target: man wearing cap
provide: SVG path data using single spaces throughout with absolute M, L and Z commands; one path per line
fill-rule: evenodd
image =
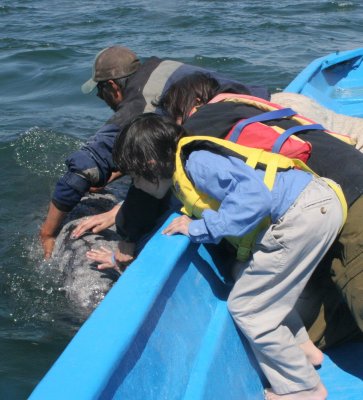
M 103 50 L 97 54 L 93 67 L 92 78 L 82 85 L 82 92 L 90 93 L 97 88 L 97 96 L 116 112 L 96 133 L 85 146 L 72 154 L 66 159 L 67 171 L 58 181 L 55 188 L 46 219 L 41 228 L 40 235 L 45 257 L 49 259 L 53 250 L 56 233 L 65 216 L 80 200 L 91 187 L 102 187 L 113 178 L 115 170 L 112 158 L 112 149 L 115 137 L 127 120 L 143 112 L 155 111 L 153 103 L 169 86 L 183 76 L 199 70 L 206 72 L 203 68 L 193 66 L 170 60 L 161 60 L 156 57 L 152 57 L 142 64 L 135 53 L 127 48 L 119 46 L 113 46 Z M 239 92 L 268 99 L 269 95 L 265 88 L 253 86 L 246 86 L 229 80 L 209 71 L 221 84 L 228 84 Z M 132 187 L 129 192 L 128 196 L 142 197 L 146 195 Z M 154 207 L 152 199 L 148 196 L 146 203 L 151 209 Z

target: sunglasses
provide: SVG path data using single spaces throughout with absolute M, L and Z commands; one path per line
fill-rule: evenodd
M 103 99 L 103 91 L 108 85 L 108 81 L 101 81 L 97 83 L 97 96 L 102 99 Z

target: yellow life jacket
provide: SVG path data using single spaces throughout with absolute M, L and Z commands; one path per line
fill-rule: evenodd
M 173 177 L 173 183 L 175 194 L 183 204 L 182 212 L 189 216 L 202 217 L 202 212 L 206 209 L 218 210 L 220 204 L 217 200 L 202 192 L 198 191 L 190 180 L 185 172 L 184 165 L 190 153 L 197 150 L 212 150 L 217 153 L 236 157 L 243 160 L 248 166 L 265 170 L 264 181 L 269 190 L 272 190 L 277 172 L 297 168 L 311 173 L 317 175 L 299 159 L 291 159 L 279 154 L 272 153 L 259 149 L 244 146 L 221 139 L 205 136 L 184 137 L 179 141 L 176 154 L 176 160 L 175 171 Z M 237 249 L 237 258 L 241 261 L 245 261 L 250 257 L 251 251 L 258 233 L 267 228 L 270 224 L 270 218 L 265 218 L 253 231 L 242 237 L 225 237 Z M 347 212 L 347 206 L 344 195 L 339 185 L 330 180 L 326 180 L 336 193 L 342 205 L 345 223 Z

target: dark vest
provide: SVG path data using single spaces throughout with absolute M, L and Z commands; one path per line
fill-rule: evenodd
M 138 71 L 128 79 L 124 93 L 124 98 L 115 114 L 107 121 L 107 124 L 114 124 L 121 127 L 130 119 L 144 112 L 155 112 L 155 107 L 152 103 L 158 99 L 170 86 L 181 78 L 197 71 L 208 73 L 213 77 L 218 80 L 221 86 L 230 88 L 236 92 L 261 97 L 268 100 L 270 96 L 266 88 L 257 86 L 247 86 L 240 83 L 221 76 L 220 74 L 198 67 L 171 60 L 162 60 L 156 57 L 152 57 L 142 64 Z

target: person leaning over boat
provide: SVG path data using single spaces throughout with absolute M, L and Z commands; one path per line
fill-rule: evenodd
M 341 184 L 349 205 L 348 219 L 338 239 L 327 254 L 304 293 L 306 300 L 299 303 L 305 306 L 305 319 L 309 327 L 309 333 L 313 340 L 322 348 L 328 347 L 357 335 L 363 328 L 363 235 L 361 222 L 363 218 L 363 155 L 351 146 L 319 130 L 296 132 L 296 136 L 308 141 L 311 151 L 307 164 L 318 174 L 331 178 Z M 181 121 L 190 135 L 206 135 L 224 138 L 235 124 L 240 120 L 263 112 L 252 105 L 249 99 L 249 105 L 232 101 L 224 101 L 207 104 L 221 89 L 217 81 L 208 75 L 196 73 L 183 78 L 168 89 L 159 103 L 173 119 Z M 131 221 L 142 221 L 145 204 L 133 202 L 132 207 L 128 206 L 128 199 L 125 200 L 125 208 L 128 212 L 124 219 Z M 293 120 L 272 121 L 286 128 L 294 126 Z M 119 231 L 125 230 L 123 220 L 117 220 Z M 102 256 L 100 252 L 94 260 L 102 263 Z M 198 106 L 194 114 L 189 117 L 190 112 L 196 104 Z M 253 136 L 250 145 L 257 143 Z M 268 107 L 268 104 L 263 104 L 261 99 L 261 107 Z M 154 226 L 157 218 L 159 214 L 154 216 Z M 151 219 L 150 213 L 145 217 Z M 339 294 L 333 284 L 339 289 Z M 347 304 L 351 313 L 347 310 Z M 345 300 L 344 304 L 341 293 Z
M 305 172 L 303 162 L 299 163 L 301 170 L 294 168 L 295 162 L 284 156 L 246 147 L 221 139 L 205 136 L 185 137 L 184 129 L 166 117 L 148 113 L 135 118 L 123 130 L 115 144 L 114 159 L 120 170 L 129 173 L 137 187 L 157 198 L 163 198 L 171 186 L 184 206 L 183 211 L 186 215 L 175 218 L 162 232 L 167 235 L 182 233 L 197 243 L 218 243 L 226 236 L 237 248 L 237 262 L 241 264 L 240 272 L 228 298 L 228 308 L 236 324 L 249 341 L 259 364 L 271 386 L 266 392 L 265 399 L 298 399 L 321 400 L 326 398 L 327 392 L 309 357 L 311 350 L 319 352 L 311 342 L 294 306 L 309 277 L 338 233 L 344 221 L 345 200 L 338 185 Z M 258 228 L 255 241 L 246 243 L 244 238 Z M 113 260 L 110 254 L 108 262 L 112 266 Z M 265 227 L 258 227 L 265 220 Z M 249 255 L 244 254 L 247 245 Z
M 321 306 L 315 318 L 309 316 L 309 333 L 319 347 L 324 348 L 348 339 L 363 331 L 363 170 L 363 154 L 352 146 L 318 129 L 296 132 L 295 136 L 311 144 L 311 153 L 306 163 L 316 173 L 334 180 L 341 185 L 348 204 L 348 218 L 338 238 L 325 257 L 314 277 L 309 284 L 307 292 L 311 294 L 312 299 L 319 300 L 317 304 Z M 171 87 L 160 101 L 170 116 L 175 119 L 184 115 L 181 121 L 189 134 L 224 137 L 239 120 L 250 117 L 250 105 L 231 101 L 223 101 L 207 104 L 217 93 L 219 89 L 201 102 L 201 93 L 199 88 L 203 85 L 205 93 L 207 87 L 218 87 L 217 81 L 203 74 L 196 73 L 183 78 Z M 290 120 L 270 123 L 287 128 L 294 124 Z M 354 319 L 353 322 L 341 301 L 342 295 Z M 191 110 L 195 105 L 199 105 L 194 114 L 188 117 Z M 307 301 L 305 313 L 309 314 L 311 304 Z M 251 147 L 255 143 L 252 136 Z M 242 132 L 241 139 L 245 140 Z
M 92 78 L 82 86 L 83 93 L 90 93 L 97 88 L 97 96 L 105 102 L 115 113 L 85 146 L 68 157 L 66 161 L 67 171 L 57 182 L 46 218 L 40 229 L 40 237 L 42 244 L 45 258 L 49 258 L 53 250 L 56 233 L 66 214 L 80 201 L 81 197 L 93 187 L 102 187 L 117 176 L 112 159 L 112 148 L 115 136 L 128 119 L 146 111 L 154 111 L 152 101 L 159 97 L 166 88 L 181 77 L 194 71 L 204 69 L 170 60 L 163 60 L 152 57 L 142 64 L 135 53 L 127 48 L 119 46 L 112 46 L 99 52 L 94 61 Z M 269 96 L 267 89 L 255 86 L 246 86 L 216 75 L 220 82 L 229 82 L 237 87 L 239 91 L 253 94 L 268 98 Z M 128 196 L 134 195 L 140 201 L 145 197 L 150 197 L 132 187 Z M 108 222 L 103 221 L 93 226 L 93 231 L 97 232 L 105 228 Z M 113 220 L 120 207 L 115 207 L 110 214 Z M 152 208 L 153 200 L 149 199 L 146 203 Z M 125 243 L 126 249 L 129 244 Z
M 98 233 L 114 224 L 116 215 L 119 221 L 119 232 L 125 240 L 122 243 L 123 252 L 122 257 L 126 266 L 134 259 L 135 245 L 139 238 L 148 231 L 145 226 L 152 228 L 153 214 L 165 211 L 168 207 L 167 203 L 153 203 L 153 200 L 149 200 L 149 210 L 145 213 L 144 218 L 138 218 L 137 208 L 133 202 L 143 202 L 145 195 L 131 187 L 130 194 L 127 198 L 134 200 L 125 202 L 122 209 L 117 215 L 120 206 L 118 205 L 108 212 L 96 215 L 81 221 L 73 232 L 74 238 L 80 237 L 87 231 Z M 300 94 L 280 92 L 282 93 L 271 93 L 271 101 L 286 107 L 291 107 L 300 114 L 321 124 L 328 130 L 338 132 L 343 132 L 351 137 L 357 149 L 363 152 L 363 119 L 344 115 L 336 113 L 319 104 L 312 99 Z M 142 226 L 138 226 L 140 221 L 142 221 Z

